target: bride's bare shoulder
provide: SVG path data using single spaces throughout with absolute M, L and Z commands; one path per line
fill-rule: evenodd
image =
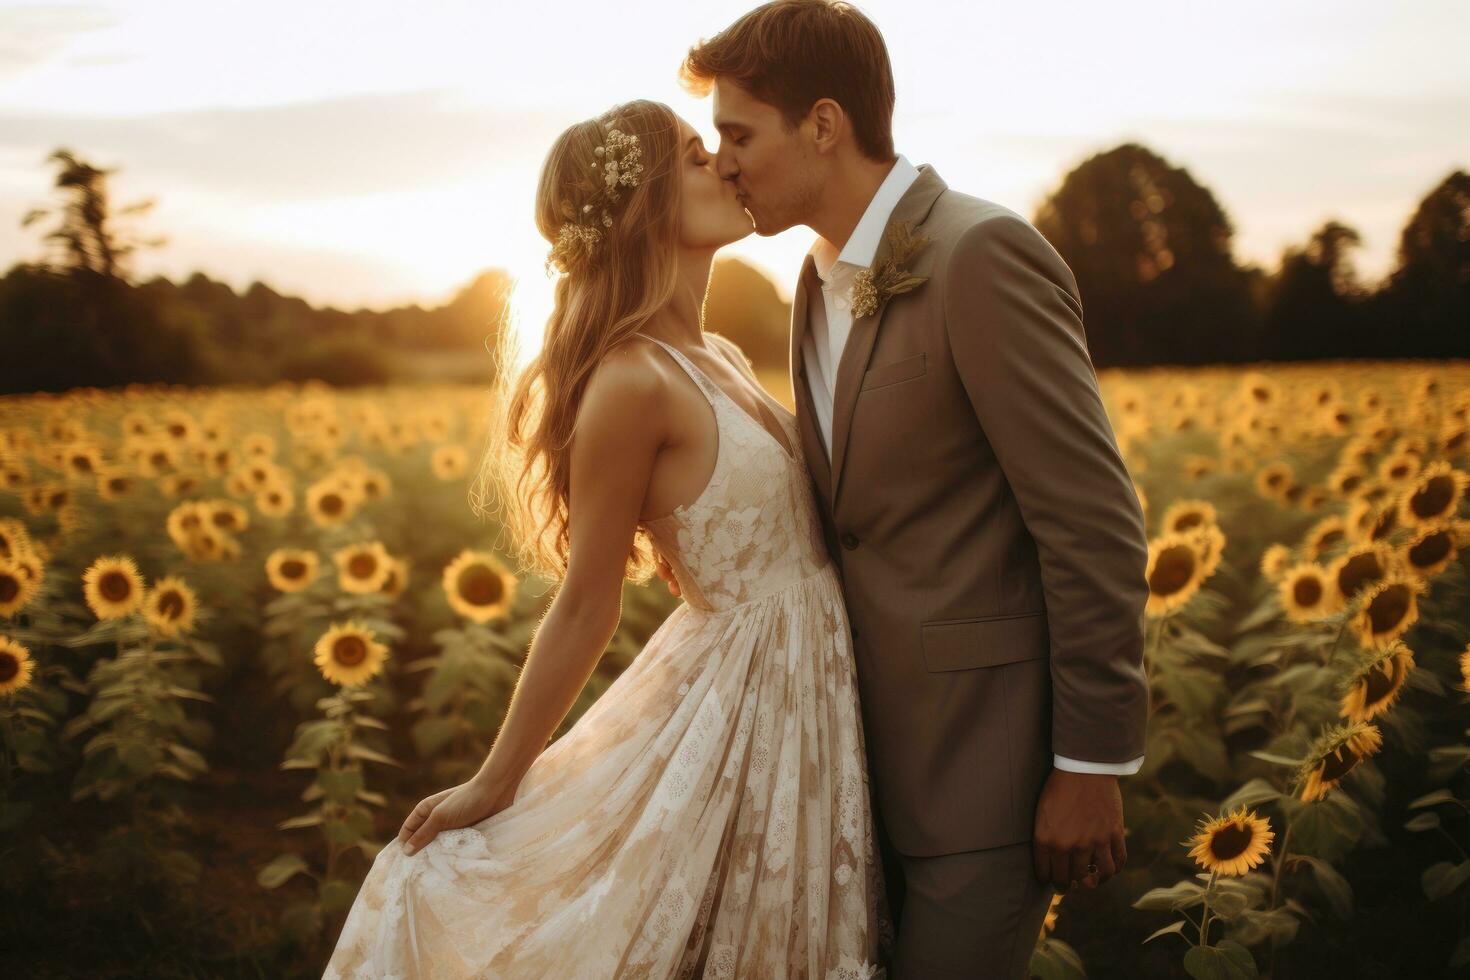
M 628 423 L 647 426 L 651 417 L 662 418 L 669 389 L 667 376 L 653 349 L 656 344 L 633 336 L 610 349 L 590 373 L 582 398 L 578 419 L 595 414 L 599 425 Z

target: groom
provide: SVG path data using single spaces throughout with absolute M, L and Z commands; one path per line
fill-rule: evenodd
M 862 12 L 839 0 L 776 0 L 752 11 L 689 52 L 680 72 L 687 89 L 712 99 L 720 174 L 734 183 L 760 235 L 804 224 L 819 235 L 802 266 L 792 309 L 790 367 L 803 449 L 849 613 L 875 800 L 874 811 L 897 931 L 891 975 L 897 980 L 1023 978 L 1054 891 L 1107 881 L 1127 860 L 1118 778 L 1141 767 L 1149 696 L 1142 656 L 1147 545 L 1141 509 L 1106 416 L 1086 346 L 1078 288 L 1068 266 L 1029 222 L 1003 206 L 951 189 L 930 164 L 915 168 L 892 148 L 894 85 L 884 39 Z

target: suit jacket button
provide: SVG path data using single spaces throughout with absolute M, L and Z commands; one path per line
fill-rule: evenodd
M 848 550 L 852 550 L 857 547 L 859 542 L 857 538 L 851 532 L 842 534 L 841 541 L 842 545 Z

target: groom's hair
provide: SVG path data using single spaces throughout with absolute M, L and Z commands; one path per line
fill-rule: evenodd
M 700 97 L 708 94 L 717 75 L 726 77 L 780 111 L 789 129 L 794 129 L 818 99 L 831 98 L 841 105 L 852 125 L 857 144 L 864 155 L 881 163 L 894 159 L 891 125 L 895 98 L 895 86 L 886 46 L 876 26 L 859 9 L 841 0 L 774 0 L 750 11 L 715 36 L 692 47 L 678 73 L 685 89 Z

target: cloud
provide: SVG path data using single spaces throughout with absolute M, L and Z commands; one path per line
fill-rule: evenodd
M 28 3 L 0 7 L 0 78 L 20 75 L 45 63 L 62 52 L 75 36 L 115 25 L 118 18 L 98 5 L 83 4 Z
M 446 89 L 401 93 L 365 94 L 278 106 L 189 110 L 123 117 L 0 112 L 0 156 L 41 160 L 60 145 L 101 166 L 117 166 L 156 185 L 178 184 L 226 195 L 245 203 L 308 200 L 395 191 L 459 180 L 502 169 L 507 159 L 541 158 L 556 135 L 572 119 L 541 110 L 510 110 L 458 102 Z

